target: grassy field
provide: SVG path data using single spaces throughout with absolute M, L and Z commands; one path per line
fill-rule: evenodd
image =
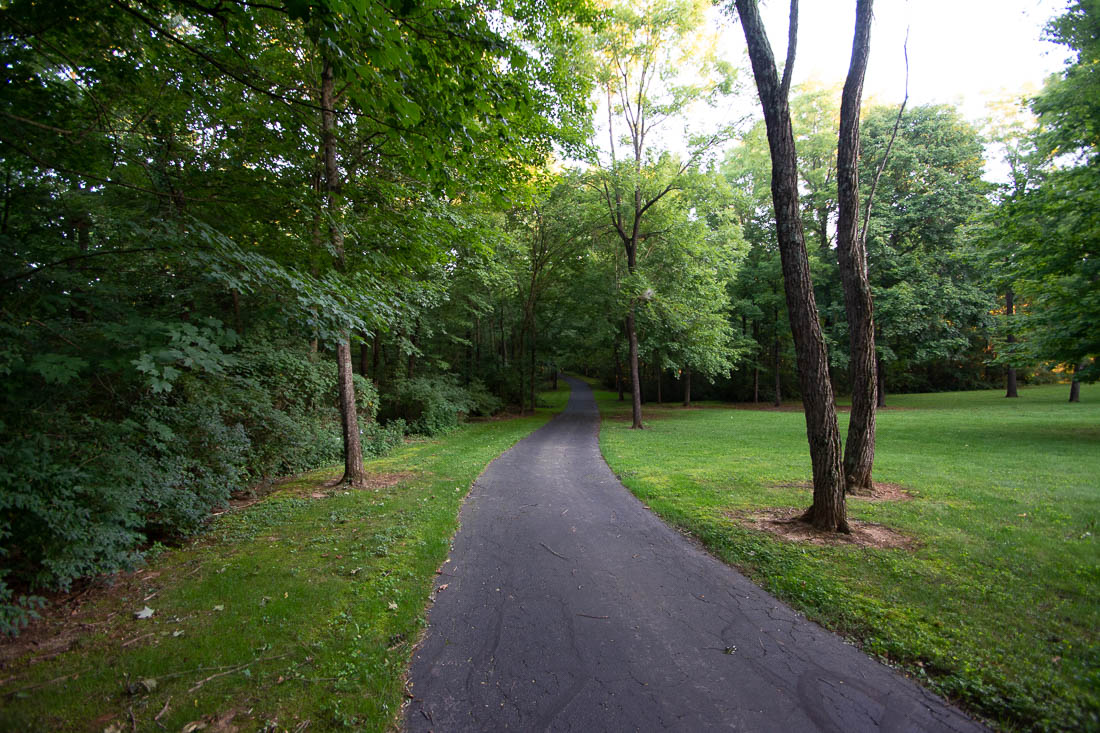
M 852 546 L 821 546 L 785 541 L 746 526 L 740 516 L 765 508 L 808 506 L 810 470 L 803 415 L 797 410 L 753 410 L 707 405 L 702 410 L 645 405 L 646 431 L 629 431 L 629 406 L 607 391 L 596 394 L 605 417 L 600 443 L 608 463 L 634 493 L 670 523 L 693 533 L 711 550 L 810 617 L 859 641 L 865 650 L 899 667 L 1002 729 L 1100 730 L 1100 545 L 1097 540 L 1100 517 L 1100 386 L 1083 387 L 1081 404 L 1067 404 L 1067 386 L 1022 389 L 1019 400 L 1007 400 L 998 392 L 890 396 L 890 409 L 880 412 L 875 480 L 904 486 L 911 500 L 875 502 L 851 499 L 849 517 L 892 527 L 914 541 L 908 549 L 875 549 Z
M 349 492 L 324 486 L 339 473 L 323 470 L 284 484 L 263 502 L 218 516 L 206 536 L 184 548 L 167 550 L 141 571 L 116 578 L 114 587 L 69 600 L 22 637 L 0 649 L 0 730 L 179 731 L 190 724 L 205 724 L 205 730 L 386 730 L 395 727 L 402 703 L 404 675 L 424 618 L 434 573 L 446 557 L 461 502 L 485 465 L 564 406 L 569 387 L 542 396 L 551 406 L 530 417 L 470 424 L 442 438 L 409 443 L 388 457 L 368 463 L 376 488 Z M 150 618 L 134 617 L 146 606 L 154 611 Z

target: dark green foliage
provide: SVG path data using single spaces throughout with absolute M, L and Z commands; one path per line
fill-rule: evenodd
M 501 409 L 501 401 L 475 380 L 468 388 L 460 386 L 454 376 L 443 375 L 402 380 L 394 384 L 384 400 L 384 416 L 402 419 L 407 423 L 409 432 L 429 436 L 440 434 L 456 427 L 465 415 L 491 415 Z
M 51 401 L 19 414 L 5 413 L 6 429 L 0 442 L 0 548 L 9 577 L 0 577 L 0 599 L 9 631 L 20 619 L 5 582 L 32 588 L 68 588 L 75 579 L 132 566 L 141 556 L 135 548 L 151 540 L 184 537 L 202 527 L 211 509 L 224 504 L 231 493 L 259 481 L 338 461 L 342 450 L 335 396 L 335 366 L 330 357 L 310 354 L 307 347 L 258 336 L 245 339 L 240 349 L 216 356 L 226 367 L 218 373 L 185 374 L 176 379 L 170 391 L 143 384 L 140 375 L 131 373 L 129 398 L 116 405 L 111 419 L 90 416 L 98 395 L 89 380 L 74 381 Z M 394 446 L 404 435 L 401 423 L 382 428 L 373 422 L 378 403 L 377 392 L 367 379 L 355 378 L 366 451 L 377 456 Z M 28 370 L 17 375 L 25 390 L 44 388 L 50 382 Z

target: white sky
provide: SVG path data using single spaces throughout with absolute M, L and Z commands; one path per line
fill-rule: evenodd
M 908 28 L 909 105 L 944 103 L 955 105 L 965 117 L 978 125 L 989 115 L 988 104 L 1021 99 L 1038 91 L 1046 77 L 1064 68 L 1069 54 L 1064 47 L 1041 40 L 1046 22 L 1064 12 L 1068 0 L 876 0 L 869 65 L 864 86 L 864 104 L 899 105 L 905 93 L 906 68 L 903 48 Z M 855 0 L 801 0 L 794 84 L 813 82 L 839 89 L 848 70 L 854 24 Z M 761 115 L 740 25 L 715 7 L 708 22 L 719 33 L 718 47 L 724 57 L 738 66 L 743 93 L 719 102 L 716 108 L 695 107 L 685 115 L 683 125 L 664 124 L 649 142 L 659 148 L 686 152 L 685 127 L 696 133 L 714 130 L 726 122 L 748 115 L 758 119 Z M 785 59 L 789 0 L 761 0 L 761 10 L 778 64 Z M 987 153 L 986 178 L 1002 180 L 1005 168 L 991 148 Z M 596 117 L 598 146 L 606 147 L 606 111 L 600 98 L 600 109 Z
M 1062 69 L 1067 55 L 1064 47 L 1040 40 L 1046 21 L 1064 12 L 1066 0 L 877 0 L 871 38 L 872 47 L 864 94 L 879 103 L 901 103 L 905 84 L 904 39 L 909 26 L 910 104 L 953 103 L 971 120 L 984 116 L 986 102 L 1035 92 L 1049 74 Z M 800 4 L 799 38 L 795 67 L 795 83 L 812 80 L 828 84 L 842 84 L 850 56 L 855 7 L 855 0 L 803 0 Z M 788 0 L 766 0 L 761 7 L 777 60 L 785 57 Z M 733 46 L 743 55 L 742 29 L 726 20 L 723 24 Z

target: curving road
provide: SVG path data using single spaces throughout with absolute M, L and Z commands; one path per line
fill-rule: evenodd
M 495 460 L 475 484 L 464 507 L 450 562 L 444 565 L 426 637 L 414 656 L 405 721 L 409 731 L 707 731 L 980 731 L 985 729 L 935 696 L 802 617 L 664 525 L 620 484 L 598 452 L 599 417 L 590 388 L 571 378 L 572 393 L 566 411 Z

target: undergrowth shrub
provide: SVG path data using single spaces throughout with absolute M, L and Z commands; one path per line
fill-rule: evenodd
M 245 339 L 218 370 L 179 370 L 169 389 L 151 389 L 146 382 L 120 373 L 102 377 L 112 388 L 108 398 L 89 380 L 71 382 L 50 402 L 20 409 L 14 398 L 0 411 L 0 633 L 15 633 L 32 615 L 42 599 L 29 594 L 38 589 L 67 590 L 76 579 L 129 568 L 141 559 L 140 547 L 152 541 L 179 539 L 201 529 L 213 508 L 224 505 L 231 493 L 272 477 L 339 462 L 343 448 L 337 400 L 336 366 L 331 355 L 311 355 L 303 345 L 261 333 Z M 403 420 L 380 426 L 375 420 L 380 402 L 373 383 L 356 375 L 355 386 L 365 455 L 381 455 L 401 441 L 407 428 Z M 436 410 L 428 423 L 441 424 L 448 412 Z M 7 395 L 17 395 L 15 384 L 8 383 Z M 48 391 L 48 385 L 34 384 L 39 393 Z M 463 412 L 471 410 L 468 399 L 460 404 Z
M 480 382 L 473 381 L 468 389 L 460 385 L 456 377 L 449 375 L 437 375 L 397 381 L 384 399 L 383 415 L 391 419 L 401 419 L 407 423 L 409 432 L 429 436 L 440 434 L 456 427 L 465 415 L 491 415 L 502 407 L 500 400 L 489 392 Z

